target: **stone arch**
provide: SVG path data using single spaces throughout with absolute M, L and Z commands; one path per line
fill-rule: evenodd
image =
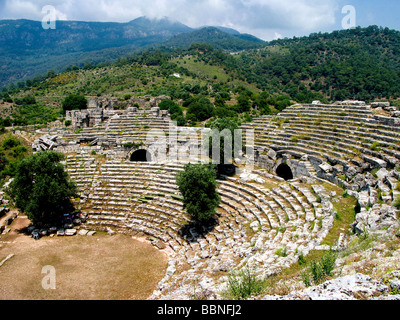
M 292 170 L 286 163 L 282 163 L 277 167 L 276 172 L 276 174 L 280 177 L 286 180 L 292 180 L 294 177 Z
M 133 162 L 151 162 L 152 160 L 152 156 L 150 152 L 145 149 L 139 149 L 130 153 L 129 158 L 130 161 Z

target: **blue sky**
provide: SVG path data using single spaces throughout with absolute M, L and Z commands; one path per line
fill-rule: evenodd
M 399 17 L 400 13 L 400 0 L 385 0 L 381 1 L 365 0 L 347 0 L 343 1 L 338 1 L 339 8 L 348 4 L 352 5 L 356 8 L 357 16 L 357 25 L 364 27 L 371 25 L 376 25 L 386 27 L 393 29 L 400 30 L 400 21 Z M 340 28 L 340 24 L 336 26 Z M 339 19 L 340 15 L 338 11 L 339 16 L 338 17 Z
M 400 30 L 400 0 L 373 1 L 369 0 L 0 0 L 0 19 L 16 19 L 23 18 L 41 21 L 44 15 L 41 11 L 44 6 L 51 5 L 57 10 L 58 19 L 65 20 L 127 22 L 141 16 L 147 16 L 153 18 L 168 17 L 181 22 L 191 27 L 198 27 L 208 25 L 231 27 L 240 31 L 250 33 L 266 40 L 271 40 L 278 37 L 289 37 L 307 35 L 314 32 L 338 30 L 342 29 L 342 20 L 347 16 L 342 13 L 342 8 L 348 4 L 355 8 L 356 25 L 364 26 L 373 25 L 388 27 L 393 29 Z

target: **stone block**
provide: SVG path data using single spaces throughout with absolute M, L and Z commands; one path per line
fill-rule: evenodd
M 332 170 L 332 166 L 325 162 L 326 163 L 324 163 L 320 165 L 319 164 L 319 168 L 325 172 L 329 173 L 332 172 L 333 168 Z
M 89 231 L 84 229 L 80 229 L 82 230 L 79 230 L 78 234 L 83 236 L 87 235 Z
M 267 153 L 267 155 L 270 159 L 275 160 L 277 159 L 277 154 L 273 149 L 269 149 Z
M 77 234 L 77 230 L 75 229 L 66 229 L 65 231 L 65 235 L 68 236 L 73 236 Z
M 381 168 L 376 174 L 376 175 L 379 179 L 383 179 L 387 177 L 389 175 L 389 171 L 387 169 L 383 168 Z

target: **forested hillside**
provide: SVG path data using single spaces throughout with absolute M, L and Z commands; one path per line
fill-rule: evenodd
M 168 95 L 184 112 L 176 114 L 181 124 L 195 124 L 211 117 L 229 116 L 248 121 L 255 115 L 277 113 L 293 103 L 309 103 L 316 99 L 326 103 L 350 99 L 370 101 L 379 100 L 390 100 L 393 105 L 399 105 L 400 89 L 400 31 L 371 27 L 322 34 L 313 34 L 307 37 L 279 40 L 264 44 L 259 48 L 233 53 L 199 42 L 192 43 L 188 48 L 171 48 L 171 42 L 138 53 L 120 57 L 117 61 L 88 64 L 83 67 L 71 65 L 62 73 L 51 71 L 45 74 L 26 81 L 21 81 L 2 89 L 0 98 L 8 107 L 8 112 L 2 112 L 2 118 L 8 117 L 18 124 L 32 124 L 54 120 L 61 111 L 61 103 L 66 96 L 73 94 L 85 96 L 113 96 L 119 99 L 121 109 L 130 97 L 148 94 L 153 96 Z M 236 44 L 237 36 L 223 34 L 223 38 L 231 45 Z M 186 46 L 195 39 L 187 34 L 182 39 L 190 39 Z M 211 34 L 211 41 L 218 34 L 213 28 Z M 33 96 L 29 104 L 24 102 L 27 96 Z M 204 34 L 204 30 L 195 34 Z
M 65 69 L 69 64 L 86 63 L 93 61 L 97 63 L 108 59 L 115 60 L 119 54 L 125 54 L 152 44 L 162 42 L 179 33 L 192 31 L 192 29 L 182 24 L 165 19 L 153 20 L 142 17 L 126 23 L 83 22 L 77 21 L 57 21 L 55 30 L 42 28 L 42 23 L 38 21 L 24 20 L 0 20 L 0 85 L 8 84 L 9 80 L 14 81 L 38 75 L 37 71 L 44 73 L 51 69 L 58 71 Z
M 126 23 L 65 21 L 57 21 L 55 29 L 43 29 L 41 22 L 28 20 L 0 20 L 0 86 L 6 85 L 19 80 L 25 80 L 44 73 L 51 69 L 59 72 L 72 64 L 81 66 L 109 61 L 113 62 L 120 56 L 136 52 L 153 45 L 157 45 L 175 36 L 183 34 L 190 33 L 189 37 L 177 38 L 169 44 L 174 48 L 184 46 L 188 43 L 202 41 L 216 45 L 220 42 L 224 49 L 231 50 L 254 48 L 263 41 L 249 35 L 243 35 L 233 29 L 221 28 L 214 30 L 218 33 L 218 37 L 212 36 L 201 30 L 196 30 L 178 22 L 167 18 L 157 19 L 152 19 L 141 17 Z
M 400 32 L 386 28 L 382 29 L 375 26 L 322 34 L 312 34 L 308 37 L 281 40 L 270 42 L 265 49 L 245 53 L 236 58 L 226 58 L 222 63 L 230 70 L 237 70 L 248 82 L 255 83 L 264 90 L 285 92 L 293 99 L 299 102 L 308 102 L 315 98 L 324 98 L 329 101 L 348 99 L 368 100 L 398 98 L 400 93 Z

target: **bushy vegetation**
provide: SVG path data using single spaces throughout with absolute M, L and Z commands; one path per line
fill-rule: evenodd
M 60 115 L 59 110 L 52 107 L 38 104 L 33 104 L 27 105 L 23 104 L 15 108 L 11 115 L 12 119 L 4 119 L 9 123 L 13 123 L 18 126 L 25 125 L 46 124 L 50 122 L 54 121 L 58 119 Z
M 163 110 L 168 110 L 170 114 L 172 120 L 176 121 L 178 126 L 184 126 L 186 123 L 186 119 L 180 106 L 174 102 L 170 100 L 163 100 L 159 105 L 160 109 Z
M 32 95 L 28 95 L 22 98 L 17 98 L 13 101 L 18 105 L 35 105 L 36 103 L 36 99 Z
M 398 199 L 395 199 L 394 203 L 393 201 L 393 206 L 400 210 L 400 197 L 396 198 Z
M 88 105 L 88 103 L 87 99 L 83 96 L 78 95 L 74 94 L 71 94 L 65 98 L 62 104 L 63 111 L 64 113 L 68 110 L 79 110 L 86 109 Z
M 21 160 L 28 156 L 30 152 L 28 149 L 17 137 L 13 136 L 6 132 L 3 132 L 0 136 L 0 142 L 1 140 L 0 149 L 0 181 L 2 185 L 7 178 L 13 177 L 15 176 L 17 167 Z
M 228 287 L 227 292 L 228 298 L 238 300 L 244 300 L 258 295 L 262 293 L 266 287 L 266 281 L 259 279 L 256 274 L 254 269 L 247 266 L 239 271 L 231 272 L 228 277 Z
M 350 98 L 369 101 L 385 98 L 397 98 L 399 94 L 399 64 L 400 32 L 372 26 L 367 28 L 360 28 L 324 33 L 313 34 L 307 37 L 279 40 L 271 42 L 266 49 L 244 55 L 236 61 L 240 66 L 240 70 L 249 82 L 255 82 L 264 90 L 277 88 L 281 91 L 286 93 L 294 100 L 301 103 L 308 102 L 312 100 L 344 100 Z
M 185 101 L 183 105 L 188 108 L 187 115 L 187 120 L 195 122 L 200 121 L 204 121 L 214 116 L 215 115 L 215 111 L 214 106 L 211 102 L 210 100 L 205 97 L 197 96 L 193 97 L 192 97 Z
M 302 273 L 303 282 L 304 282 L 306 286 L 311 286 L 313 282 L 313 284 L 317 285 L 319 284 L 328 277 L 333 275 L 332 273 L 334 269 L 336 261 L 337 255 L 334 251 L 329 251 L 324 255 L 317 261 L 311 261 L 310 263 L 309 270 Z
M 6 89 L 3 88 L 3 94 L 0 94 L 0 100 L 3 96 L 3 102 L 14 103 L 14 104 L 10 109 L 10 111 L 7 117 L 0 118 L 0 127 L 9 127 L 13 124 L 17 126 L 25 125 L 44 124 L 57 120 L 60 115 L 59 109 L 37 101 L 36 97 L 29 92 L 26 94 L 24 90 L 20 90 L 21 94 L 12 99 Z M 15 90 L 12 92 L 20 92 Z
M 34 222 L 54 222 L 64 213 L 68 213 L 73 207 L 71 201 L 71 197 L 76 196 L 77 190 L 75 183 L 69 179 L 68 175 L 63 166 L 60 162 L 66 158 L 62 154 L 51 151 L 44 151 L 32 155 L 22 160 L 17 166 L 15 177 L 8 189 L 7 192 L 14 201 L 17 207 L 27 214 L 28 218 Z

